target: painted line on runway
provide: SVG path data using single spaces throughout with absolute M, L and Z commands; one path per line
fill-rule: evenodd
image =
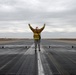
M 76 64 L 76 61 L 75 61 L 72 59 L 64 55 L 63 56 L 65 57 L 73 63 Z
M 52 70 L 50 68 L 48 63 L 44 54 L 45 53 L 45 50 L 44 50 L 43 45 L 41 45 L 41 55 L 43 55 L 43 58 L 42 59 L 46 60 L 44 62 L 47 62 L 47 64 L 44 65 L 43 63 L 43 66 L 45 66 L 46 67 L 46 69 L 44 69 L 44 71 L 46 75 L 53 75 Z M 47 71 L 47 73 L 45 71 Z M 46 69 L 48 69 L 46 70 Z M 48 71 L 47 70 L 48 70 Z
M 27 54 L 33 55 L 34 53 L 34 44 L 32 44 L 28 50 L 23 54 L 25 55 L 29 55 Z
M 68 54 L 63 53 L 66 55 L 63 55 L 62 53 L 62 55 L 73 63 L 76 64 L 76 61 L 72 59 L 68 56 L 65 56 Z M 56 53 L 55 50 L 54 52 Z M 59 56 L 60 56 L 60 55 L 59 54 Z
M 37 51 L 38 55 L 38 75 L 45 75 L 44 72 L 41 60 L 40 55 L 40 53 L 41 52 Z
M 37 60 L 38 64 L 37 63 L 38 66 L 38 75 L 46 75 L 44 73 L 42 64 L 40 56 L 40 52 L 38 51 L 38 47 L 36 52 L 37 54 L 37 58 L 38 62 Z M 25 56 L 26 55 L 30 54 L 31 55 L 35 54 L 35 50 L 34 45 L 33 43 L 30 48 L 25 52 Z
M 16 57 L 12 59 L 7 63 L 0 68 L 0 70 L 7 66 L 7 65 L 13 61 Z
M 17 56 L 15 57 L 5 64 L 1 67 L 0 66 L 0 70 L 1 70 L 9 64 L 16 58 L 17 58 Z M 23 54 L 23 52 L 20 52 L 20 54 Z
M 52 55 L 53 54 L 48 53 L 48 56 L 51 61 L 59 73 L 61 75 L 69 75 L 69 73 L 65 70 L 64 69 L 56 60 Z

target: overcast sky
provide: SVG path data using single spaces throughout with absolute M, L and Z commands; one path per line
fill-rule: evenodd
M 52 38 L 67 38 L 67 37 L 71 38 L 75 38 L 76 36 L 76 0 L 0 0 L 0 37 L 18 37 L 22 38 L 20 37 L 26 38 L 31 37 L 32 39 L 32 33 L 28 26 L 28 23 L 30 23 L 34 29 L 37 25 L 40 29 L 44 24 L 45 22 L 46 24 L 46 26 L 43 32 L 42 33 L 42 37 L 47 38 L 47 37 Z

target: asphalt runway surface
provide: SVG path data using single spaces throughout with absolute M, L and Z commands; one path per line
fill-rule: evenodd
M 35 53 L 33 40 L 23 40 L 21 41 L 5 44 L 0 44 L 0 75 L 76 75 L 76 44 L 67 43 L 51 40 L 41 40 L 41 51 L 38 51 L 38 48 L 36 52 Z

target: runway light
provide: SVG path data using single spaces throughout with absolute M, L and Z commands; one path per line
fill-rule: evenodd
M 27 46 L 24 47 L 27 48 Z
M 4 46 L 1 47 L 4 48 Z
M 74 46 L 71 47 L 74 48 Z

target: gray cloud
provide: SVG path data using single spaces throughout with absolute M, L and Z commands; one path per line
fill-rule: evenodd
M 44 0 L 30 0 L 32 1 L 28 0 L 29 1 L 25 0 L 0 0 L 0 35 L 2 32 L 6 32 L 7 31 L 8 33 L 12 31 L 13 32 L 26 32 L 26 31 L 30 32 L 30 31 L 27 24 L 30 23 L 35 27 L 37 25 L 39 25 L 41 28 L 43 24 L 46 23 L 46 27 L 44 32 L 53 32 L 51 33 L 55 32 L 54 33 L 58 32 L 59 34 L 63 33 L 61 34 L 65 33 L 65 36 L 63 37 L 68 37 L 66 36 L 67 34 L 70 38 L 71 35 L 69 35 L 69 33 L 66 32 L 70 32 L 70 34 L 75 33 L 76 32 L 75 28 L 76 28 L 76 2 L 75 0 L 49 0 L 48 1 Z M 46 34 L 45 37 L 47 36 L 48 37 Z M 53 35 L 52 35 L 52 36 L 56 37 Z M 72 34 L 74 35 L 76 34 Z M 5 30 L 2 30 L 3 29 Z

